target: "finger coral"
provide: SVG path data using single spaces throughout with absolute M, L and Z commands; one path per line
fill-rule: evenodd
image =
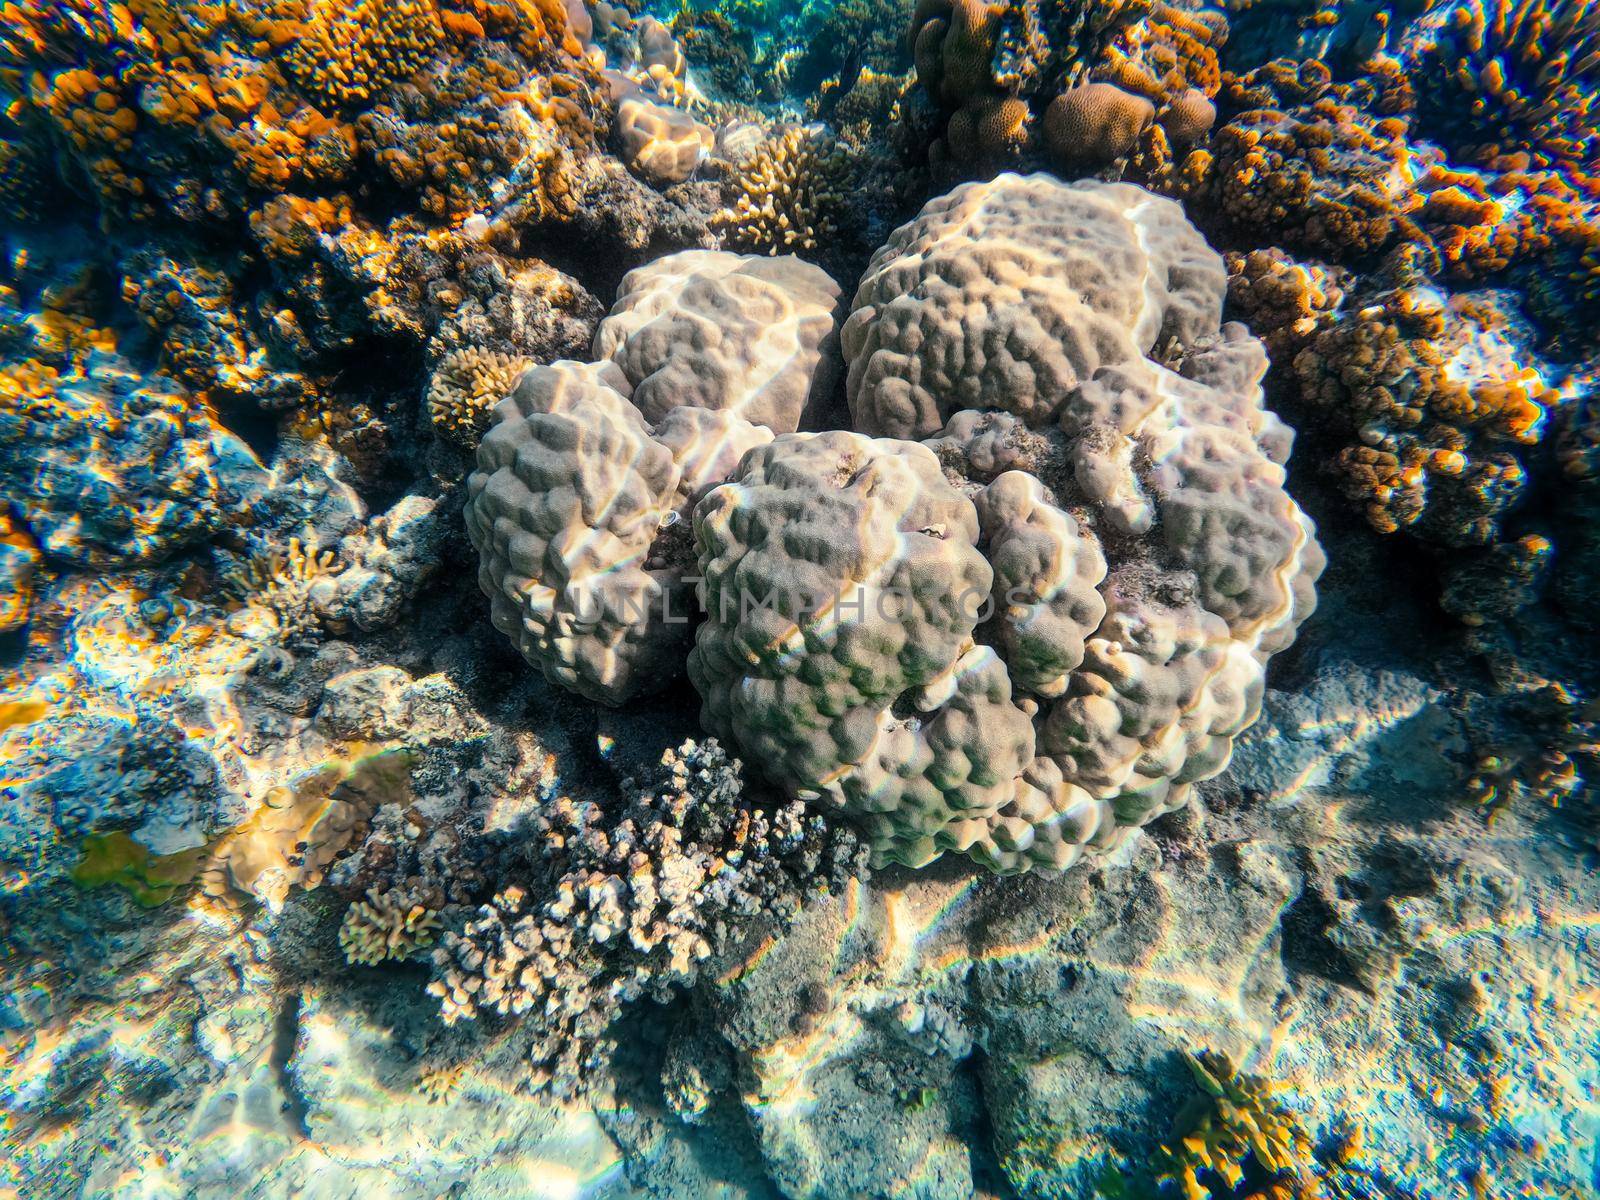
M 447 932 L 434 952 L 435 980 L 429 986 L 447 1023 L 496 1016 L 521 1016 L 536 1084 L 564 1095 L 579 1091 L 605 1049 L 608 1029 L 625 1002 L 647 994 L 662 997 L 694 980 L 702 962 L 754 920 L 785 924 L 808 895 L 840 886 L 862 869 L 853 839 L 847 830 L 833 830 L 799 804 L 760 805 L 744 793 L 739 762 L 728 758 L 714 740 L 666 751 L 652 778 L 637 786 L 626 804 L 608 813 L 561 798 L 540 818 L 547 886 L 514 884 L 500 891 L 459 933 Z
M 1536 167 L 1575 167 L 1591 173 L 1600 163 L 1600 139 L 1593 120 L 1600 88 L 1600 13 L 1582 0 L 1464 0 L 1433 6 L 1438 12 L 1414 34 L 1408 55 L 1416 65 L 1418 110 L 1429 132 L 1449 141 L 1467 160 L 1486 163 L 1515 156 Z
M 426 403 L 429 419 L 440 435 L 471 449 L 489 425 L 493 407 L 508 395 L 524 370 L 531 365 L 528 359 L 467 347 L 447 354 L 441 361 L 430 382 Z
M 835 234 L 838 211 L 847 193 L 848 163 L 827 137 L 806 129 L 791 128 L 763 143 L 740 169 L 734 181 L 734 203 L 712 217 L 713 226 L 723 231 L 724 241 L 733 247 L 772 255 L 818 251 Z
M 373 887 L 366 898 L 351 905 L 341 923 L 339 941 L 346 958 L 351 964 L 374 965 L 393 959 L 404 959 L 433 944 L 440 922 L 436 907 L 423 903 L 426 898 L 401 890 L 381 891 Z

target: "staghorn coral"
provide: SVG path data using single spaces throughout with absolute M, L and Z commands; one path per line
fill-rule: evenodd
M 735 201 L 711 218 L 713 227 L 721 230 L 724 242 L 734 247 L 771 255 L 819 251 L 838 232 L 837 219 L 849 187 L 849 164 L 830 139 L 812 130 L 791 128 L 767 140 L 738 171 L 733 180 Z
M 341 921 L 339 942 L 348 963 L 371 966 L 390 960 L 408 958 L 433 943 L 440 926 L 437 904 L 429 896 L 402 889 L 381 890 L 374 888 L 368 891 L 366 899 L 352 904 Z
M 1291 640 L 1323 562 L 1308 522 L 1282 490 L 1287 431 L 1260 407 L 1261 346 L 1238 327 L 1219 330 L 1224 267 L 1173 205 L 1136 188 L 1006 175 L 935 200 L 873 257 L 843 334 L 856 433 L 788 434 L 747 453 L 729 483 L 712 490 L 694 511 L 707 610 L 688 667 L 703 700 L 702 719 L 796 795 L 824 797 L 865 827 L 877 858 L 919 865 L 952 848 L 998 870 L 1060 869 L 1185 801 L 1189 784 L 1219 771 L 1258 703 L 1265 658 Z
M 510 393 L 523 371 L 532 364 L 529 359 L 466 347 L 446 354 L 432 375 L 426 399 L 428 417 L 434 429 L 442 436 L 466 449 L 472 449 L 489 425 L 493 408 Z
M 610 812 L 559 798 L 543 810 L 539 822 L 545 881 L 505 886 L 459 933 L 447 932 L 433 955 L 435 978 L 428 991 L 439 998 L 445 1023 L 491 1016 L 520 1017 L 536 1085 L 563 1095 L 579 1092 L 607 1047 L 607 1031 L 624 1003 L 647 994 L 660 997 L 694 981 L 703 960 L 741 936 L 752 922 L 786 925 L 807 896 L 838 887 L 862 870 L 854 839 L 793 802 L 764 807 L 745 795 L 738 760 L 730 760 L 715 741 L 665 751 L 651 779 L 636 789 L 630 802 Z

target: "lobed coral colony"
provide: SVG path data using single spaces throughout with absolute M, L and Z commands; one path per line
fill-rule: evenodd
M 1593 934 L 1600 593 L 1600 5 L 1583 0 L 227 0 L 0 0 L 0 1196 L 296 1195 L 889 1198 L 1579 1196 L 1594 1185 Z

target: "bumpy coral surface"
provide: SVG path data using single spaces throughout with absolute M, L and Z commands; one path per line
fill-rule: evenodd
M 622 282 L 614 309 L 596 331 L 594 354 L 617 362 L 633 387 L 632 398 L 648 422 L 658 422 L 679 406 L 727 412 L 778 433 L 793 432 L 832 384 L 831 356 L 835 353 L 834 316 L 840 288 L 823 270 L 792 256 L 764 258 L 709 251 L 691 251 L 665 257 L 629 273 Z
M 29 345 L 0 365 L 0 480 L 46 556 L 78 567 L 124 565 L 156 561 L 232 525 L 249 524 L 252 500 L 266 484 L 266 473 L 244 442 L 221 425 L 202 397 L 189 394 L 168 379 L 146 375 L 118 353 L 113 336 L 47 310 L 33 316 L 34 332 Z M 55 337 L 64 322 L 66 338 Z
M 918 865 L 953 848 L 999 869 L 1060 868 L 1183 802 L 1189 784 L 1218 772 L 1258 706 L 1265 662 L 1310 610 L 1322 560 L 1309 522 L 1283 490 L 1287 430 L 1261 407 L 1262 347 L 1240 327 L 1220 328 L 1224 266 L 1172 204 L 1135 187 L 1004 176 L 936 200 L 891 238 L 864 279 L 844 335 L 853 411 L 864 434 L 787 435 L 747 456 L 730 483 L 709 493 L 694 514 L 708 611 L 689 664 L 710 725 L 797 793 L 826 796 L 865 825 L 878 856 Z
M 774 430 L 793 429 L 823 379 L 823 351 L 831 346 L 836 286 L 821 270 L 792 258 L 745 258 L 720 252 L 688 251 L 659 260 L 626 276 L 615 309 L 595 335 L 596 364 L 561 362 L 527 371 L 478 448 L 478 470 L 469 481 L 468 530 L 480 555 L 480 582 L 492 601 L 495 624 L 554 680 L 608 704 L 663 686 L 677 674 L 692 630 L 694 564 L 688 537 L 690 509 L 706 488 L 727 478 L 743 452 L 770 439 Z

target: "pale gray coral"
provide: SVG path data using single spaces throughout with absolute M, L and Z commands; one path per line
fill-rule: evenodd
M 633 401 L 652 423 L 679 406 L 726 410 L 777 433 L 792 432 L 833 384 L 834 313 L 841 289 L 822 269 L 791 256 L 771 258 L 701 250 L 670 255 L 630 272 L 624 279 L 613 310 L 597 330 L 593 354 L 616 361 L 633 385 Z
M 1138 360 L 1171 340 L 1185 345 L 1218 326 L 1226 279 L 1222 263 L 1174 203 L 1131 185 L 1064 184 L 1050 176 L 1005 174 L 988 183 L 965 185 L 930 203 L 873 255 L 841 337 L 849 364 L 848 393 L 856 428 L 868 434 L 916 438 L 932 436 L 956 410 L 1000 408 L 1036 425 L 1055 418 L 1069 393 L 1103 367 Z
M 479 581 L 491 599 L 493 623 L 553 680 L 593 699 L 613 703 L 670 680 L 686 650 L 692 599 L 691 566 L 682 552 L 673 560 L 671 530 L 682 518 L 696 482 L 628 400 L 631 385 L 614 363 L 587 364 L 562 362 L 528 371 L 511 397 L 498 406 L 495 425 L 478 445 L 478 470 L 469 479 L 468 531 L 480 555 Z M 697 466 L 730 469 L 734 451 L 765 434 L 732 418 L 742 429 L 707 430 L 703 441 L 685 427 L 676 441 L 682 453 L 723 446 L 728 453 L 697 454 Z M 680 409 L 674 427 L 727 416 Z
M 713 741 L 665 752 L 655 776 L 624 809 L 609 813 L 562 798 L 544 809 L 539 819 L 545 883 L 506 886 L 457 933 L 447 933 L 434 955 L 435 981 L 429 985 L 448 1024 L 490 1013 L 523 1017 L 536 1081 L 562 1094 L 578 1090 L 606 1047 L 607 1030 L 624 1002 L 648 993 L 659 996 L 695 980 L 701 963 L 758 919 L 785 923 L 808 895 L 841 885 L 862 869 L 854 838 L 793 802 L 761 807 L 745 795 L 738 764 Z
M 1266 664 L 1310 611 L 1322 559 L 1309 522 L 1284 490 L 1285 428 L 1261 406 L 1265 354 L 1241 326 L 1220 327 L 1223 265 L 1172 203 L 1130 186 L 1004 176 L 933 202 L 876 257 L 844 333 L 857 422 L 911 436 L 939 432 L 928 444 L 855 434 L 787 435 L 747 456 L 732 480 L 702 500 L 695 517 L 708 610 L 689 664 L 709 729 L 732 740 L 794 794 L 825 796 L 866 829 L 877 857 L 918 865 L 954 848 L 997 870 L 1060 869 L 1186 801 L 1189 786 L 1226 766 L 1233 739 L 1258 713 Z
M 757 259 L 689 250 L 628 274 L 616 308 L 596 333 L 594 365 L 562 361 L 529 370 L 495 415 L 495 424 L 478 446 L 478 469 L 469 480 L 466 516 L 495 625 L 554 681 L 601 702 L 614 703 L 668 684 L 680 671 L 692 629 L 695 565 L 688 532 L 691 508 L 708 487 L 727 479 L 746 450 L 770 440 L 772 429 L 794 428 L 811 399 L 825 389 L 836 287 L 823 271 L 793 259 Z

